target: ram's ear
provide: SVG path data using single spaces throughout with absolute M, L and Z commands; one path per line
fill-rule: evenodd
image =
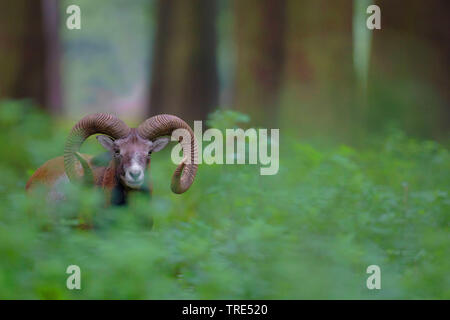
M 168 137 L 161 137 L 163 138 L 159 138 L 154 141 L 153 144 L 152 152 L 157 152 L 161 150 L 167 145 L 170 140 Z
M 105 149 L 109 151 L 113 151 L 113 143 L 114 143 L 113 139 L 108 136 L 104 135 L 99 135 L 96 137 L 99 142 Z

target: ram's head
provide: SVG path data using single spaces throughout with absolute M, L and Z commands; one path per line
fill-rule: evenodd
M 111 114 L 93 114 L 85 117 L 74 126 L 67 140 L 64 153 L 64 165 L 66 173 L 70 180 L 74 181 L 79 179 L 75 169 L 76 159 L 80 160 L 84 168 L 85 178 L 93 176 L 91 169 L 82 159 L 78 153 L 83 142 L 91 135 L 100 134 L 97 138 L 104 147 L 111 152 L 114 160 L 114 172 L 116 179 L 129 188 L 135 189 L 140 188 L 144 181 L 145 172 L 150 163 L 151 154 L 160 150 L 166 146 L 169 141 L 168 137 L 176 130 L 183 130 L 186 134 L 179 134 L 179 138 L 185 160 L 179 164 L 173 175 L 171 186 L 173 193 L 183 193 L 190 187 L 194 180 L 197 169 L 196 158 L 197 160 L 197 144 L 191 128 L 181 119 L 172 115 L 157 115 L 146 120 L 137 128 L 130 128 L 121 120 Z

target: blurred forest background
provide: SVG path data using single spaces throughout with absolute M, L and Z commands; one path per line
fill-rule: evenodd
M 414 135 L 430 138 L 448 138 L 450 92 L 449 88 L 450 28 L 445 15 L 449 8 L 448 0 L 434 0 L 424 5 L 422 1 L 379 1 L 382 13 L 382 29 L 370 31 L 366 27 L 366 8 L 373 2 L 348 0 L 332 1 L 264 0 L 228 1 L 224 0 L 96 1 L 19 0 L 15 1 L 1 1 L 0 26 L 0 98 L 29 99 L 53 115 L 68 115 L 74 119 L 92 111 L 113 112 L 130 120 L 160 113 L 174 113 L 189 121 L 206 119 L 208 114 L 219 107 L 239 111 L 249 115 L 254 125 L 290 129 L 299 136 L 316 135 L 353 139 L 367 132 L 379 132 L 394 126 Z M 81 7 L 82 30 L 68 30 L 66 9 L 72 3 Z
M 448 151 L 450 104 L 450 27 L 448 0 L 353 0 L 132 0 L 91 1 L 87 0 L 0 0 L 0 231 L 0 298 L 55 299 L 184 299 L 360 299 L 450 299 L 449 218 L 450 155 Z M 67 134 L 77 120 L 91 112 L 113 112 L 130 124 L 137 124 L 149 116 L 161 113 L 176 114 L 192 125 L 194 120 L 207 120 L 207 125 L 221 129 L 237 126 L 280 128 L 280 169 L 278 175 L 261 177 L 256 166 L 201 165 L 191 190 L 180 196 L 170 193 L 169 178 L 174 168 L 167 149 L 153 157 L 151 175 L 156 189 L 150 202 L 138 195 L 124 208 L 105 208 L 99 190 L 75 189 L 66 203 L 49 205 L 40 198 L 27 197 L 24 191 L 26 180 L 48 159 L 61 155 Z M 82 291 L 65 289 L 66 269 L 69 264 L 78 264 L 82 271 Z M 375 263 L 382 269 L 382 290 L 367 290 L 365 269 Z M 381 7 L 381 30 L 366 29 L 367 6 L 374 3 Z M 68 30 L 66 8 L 73 3 L 81 7 L 81 30 Z M 90 154 L 102 149 L 90 139 L 83 148 Z M 72 227 L 87 221 L 95 224 L 94 230 L 83 231 Z

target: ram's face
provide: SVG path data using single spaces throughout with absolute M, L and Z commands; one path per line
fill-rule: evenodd
M 111 152 L 116 162 L 116 175 L 119 177 L 123 184 L 133 189 L 137 189 L 141 187 L 145 179 L 145 172 L 150 163 L 151 153 L 159 151 L 165 147 L 169 141 L 169 138 L 164 137 L 151 141 L 143 139 L 136 134 L 131 134 L 127 137 L 122 139 L 114 140 L 107 136 L 101 135 L 96 137 L 102 145 L 102 146 Z

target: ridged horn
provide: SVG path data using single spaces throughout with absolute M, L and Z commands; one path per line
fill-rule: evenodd
M 115 139 L 126 137 L 130 133 L 130 129 L 124 122 L 113 115 L 104 113 L 97 113 L 88 115 L 81 119 L 72 129 L 66 141 L 64 152 L 64 163 L 65 171 L 71 182 L 73 182 L 78 180 L 75 168 L 76 154 L 79 150 L 83 142 L 89 137 L 94 134 L 105 134 Z M 85 175 L 92 175 L 92 173 L 85 173 Z
M 194 134 L 190 126 L 183 120 L 173 115 L 161 114 L 152 117 L 143 122 L 137 129 L 138 134 L 143 138 L 152 141 L 161 136 L 172 135 L 172 132 L 178 129 L 184 129 L 188 131 L 191 138 L 186 141 L 181 140 L 180 142 L 183 152 L 183 157 L 190 156 L 190 161 L 180 163 L 176 169 L 172 177 L 171 188 L 174 193 L 181 194 L 188 190 L 194 181 L 198 166 L 197 161 L 198 157 L 197 144 Z

